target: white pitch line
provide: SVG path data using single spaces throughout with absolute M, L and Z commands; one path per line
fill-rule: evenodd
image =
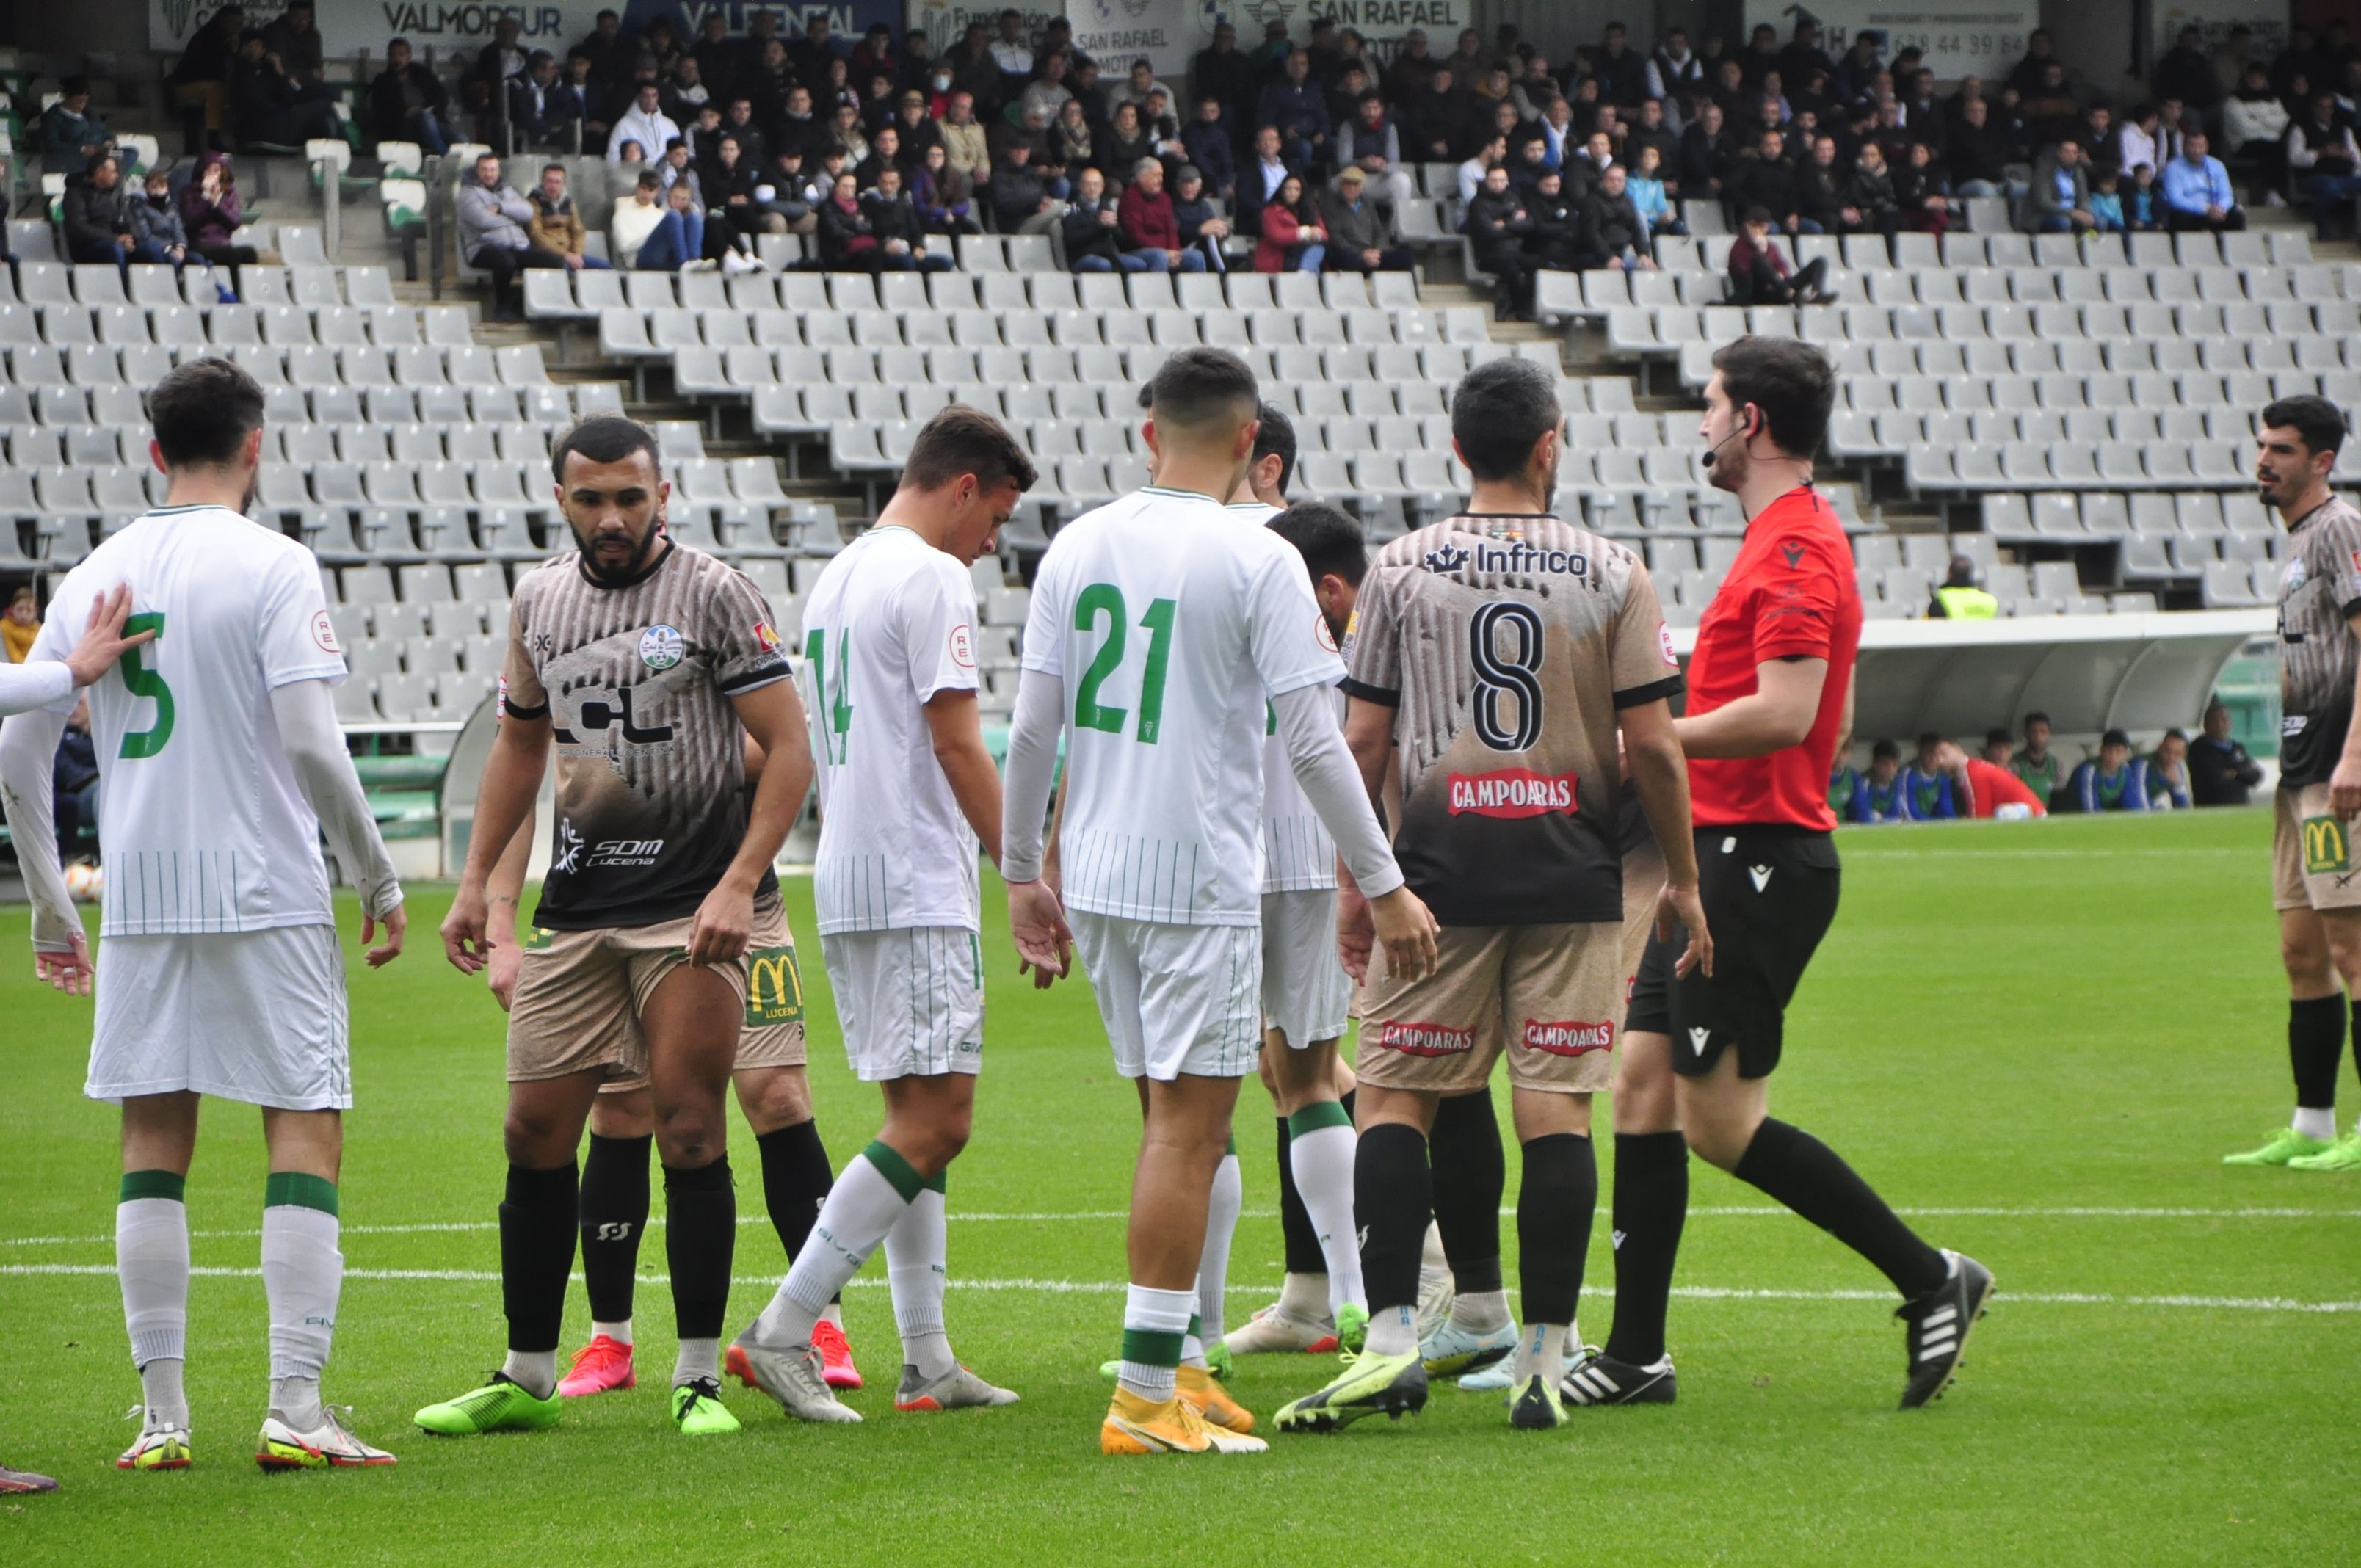
M 2213 1221 L 2361 1219 L 2361 1208 L 2313 1209 L 2289 1207 L 2210 1208 L 2205 1207 L 2068 1206 L 1966 1206 L 1899 1208 L 1897 1213 L 1923 1218 L 2191 1220 Z M 947 1218 L 957 1223 L 1046 1223 L 1114 1222 L 1128 1219 L 1127 1211 L 1096 1211 L 1023 1212 L 950 1212 Z M 484 1233 L 497 1231 L 497 1222 L 474 1221 L 342 1226 L 346 1236 Z M 1689 1217 L 1775 1217 L 1792 1213 L 1782 1205 L 1707 1205 L 1687 1210 Z M 0 1237 L 0 1248 L 111 1245 L 112 1235 Z M 259 1229 L 193 1230 L 192 1240 L 256 1239 Z M 740 1214 L 740 1226 L 765 1226 L 771 1223 L 765 1214 Z M 1277 1218 L 1278 1210 L 1245 1210 L 1239 1218 L 1259 1220 Z M 658 1214 L 646 1222 L 650 1228 L 661 1228 L 666 1222 Z M 1513 1206 L 1500 1209 L 1503 1218 L 1516 1215 Z
M 2180 1310 L 2213 1310 L 2314 1314 L 2361 1314 L 2361 1300 L 2311 1301 L 2287 1298 L 2250 1298 L 2180 1295 L 2156 1296 L 2083 1292 L 2004 1291 L 1995 1299 L 2004 1302 Z M 1891 1302 L 1893 1293 L 1870 1289 L 1805 1290 L 1773 1288 L 1675 1286 L 1673 1296 L 1703 1300 L 1773 1300 L 1805 1302 Z M 953 1289 L 991 1292 L 1116 1295 L 1127 1289 L 1122 1282 L 1027 1278 L 953 1279 L 949 1282 Z M 352 1280 L 498 1283 L 501 1277 L 495 1271 L 469 1270 L 346 1268 L 344 1277 Z M 115 1277 L 116 1270 L 109 1265 L 28 1264 L 0 1266 L 0 1276 Z M 261 1277 L 258 1267 L 196 1266 L 191 1274 L 202 1277 L 247 1279 Z M 776 1277 L 735 1277 L 733 1286 L 774 1288 Z M 855 1277 L 849 1288 L 884 1288 L 886 1280 Z M 1232 1285 L 1228 1294 L 1265 1294 L 1268 1286 Z M 668 1285 L 668 1275 L 641 1275 L 640 1285 Z M 1612 1288 L 1586 1288 L 1588 1297 L 1612 1298 Z

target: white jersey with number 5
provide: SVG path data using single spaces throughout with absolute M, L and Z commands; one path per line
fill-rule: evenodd
M 1329 641 L 1299 554 L 1283 540 L 1200 494 L 1150 487 L 1075 520 L 1058 533 L 1037 575 L 1023 654 L 1024 668 L 1061 678 L 1067 707 L 1069 778 L 1060 850 L 1063 901 L 1076 910 L 1147 922 L 1194 926 L 1254 925 L 1259 918 L 1263 751 L 1268 699 L 1339 680 L 1344 666 Z
M 942 690 L 977 687 L 974 589 L 967 569 L 906 527 L 873 528 L 836 556 L 823 571 L 806 607 L 803 685 L 820 798 L 821 831 L 814 883 L 821 934 L 937 927 L 979 929 L 978 844 L 936 756 L 923 707 Z
M 93 741 L 101 768 L 100 833 L 105 854 L 101 935 L 110 937 L 236 932 L 332 923 L 329 885 L 316 817 L 300 790 L 280 743 L 269 694 L 298 680 L 342 681 L 346 673 L 313 554 L 298 543 L 221 507 L 199 506 L 151 510 L 107 539 L 63 580 L 34 649 L 34 658 L 62 658 L 77 639 L 97 598 L 122 583 L 132 587 L 132 630 L 153 625 L 158 635 L 88 690 Z M 71 711 L 71 696 L 52 711 Z

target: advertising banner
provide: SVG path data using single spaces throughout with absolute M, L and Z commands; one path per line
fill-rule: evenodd
M 1947 82 L 1973 74 L 1989 80 L 2004 73 L 2024 55 L 2026 35 L 2040 25 L 2038 0 L 1818 0 L 1811 13 L 1823 26 L 1822 49 L 1833 59 L 1841 59 L 1856 32 L 1867 28 L 1883 34 L 1886 57 L 1905 47 L 1916 47 L 1938 78 Z M 1783 46 L 1792 34 L 1796 7 L 1781 0 L 1747 0 L 1746 30 L 1766 23 L 1775 28 Z

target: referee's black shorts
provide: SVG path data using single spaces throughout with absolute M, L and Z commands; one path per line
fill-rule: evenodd
M 1741 1077 L 1756 1080 L 1771 1074 L 1781 1058 L 1784 1010 L 1838 907 L 1840 865 L 1830 834 L 1767 825 L 1696 829 L 1702 903 L 1714 945 L 1714 975 L 1696 970 L 1675 979 L 1675 967 L 1686 944 L 1686 931 L 1676 927 L 1672 940 L 1651 938 L 1632 984 L 1624 1032 L 1661 1033 L 1672 1037 L 1672 1067 L 1685 1076 L 1711 1073 L 1725 1049 L 1736 1048 Z

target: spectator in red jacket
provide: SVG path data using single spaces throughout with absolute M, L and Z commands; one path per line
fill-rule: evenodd
M 1151 262 L 1150 270 L 1203 271 L 1207 262 L 1203 250 L 1182 245 L 1171 198 L 1166 188 L 1162 161 L 1152 157 L 1140 159 L 1134 171 L 1134 178 L 1118 201 L 1118 225 L 1126 251 L 1163 258 L 1160 263 Z
M 1255 270 L 1273 274 L 1290 270 L 1318 271 L 1325 253 L 1325 234 L 1306 200 L 1303 179 L 1291 172 L 1284 177 L 1269 202 L 1262 207 L 1259 216 L 1259 236 L 1255 254 Z

